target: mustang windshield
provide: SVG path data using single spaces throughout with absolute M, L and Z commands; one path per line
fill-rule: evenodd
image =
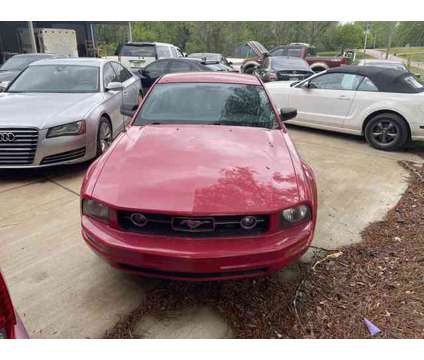
M 272 128 L 277 126 L 275 114 L 266 93 L 262 87 L 254 85 L 211 83 L 175 83 L 173 84 L 159 84 L 155 86 L 143 105 L 133 125 L 144 125 L 149 123 L 208 124 Z
M 7 92 L 40 93 L 86 93 L 97 92 L 99 89 L 99 68 L 92 66 L 68 65 L 35 65 L 27 68 L 16 80 L 9 88 Z

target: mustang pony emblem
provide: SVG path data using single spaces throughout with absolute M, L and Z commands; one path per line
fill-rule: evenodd
M 191 229 L 195 229 L 205 224 L 210 224 L 210 220 L 197 220 L 187 219 L 180 222 L 180 225 L 185 225 L 189 228 Z
M 172 229 L 177 231 L 200 232 L 204 232 L 213 231 L 215 227 L 214 220 L 213 218 L 197 218 L 173 217 L 171 224 Z

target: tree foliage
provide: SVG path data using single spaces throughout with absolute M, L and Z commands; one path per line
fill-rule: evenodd
M 339 51 L 345 48 L 363 48 L 366 27 L 368 27 L 368 48 L 376 47 L 381 48 L 387 46 L 388 36 L 394 25 L 393 46 L 402 46 L 408 44 L 412 46 L 424 45 L 424 22 L 402 22 L 398 23 L 388 22 L 361 22 L 343 23 L 324 21 L 248 22 L 168 22 L 132 22 L 133 41 L 156 41 L 173 43 L 181 48 L 187 53 L 201 51 L 211 51 L 231 55 L 234 48 L 247 40 L 257 40 L 270 50 L 274 46 L 296 42 L 304 42 L 312 44 L 322 51 Z M 120 43 L 128 41 L 128 26 L 115 24 L 97 25 L 96 30 L 96 35 L 99 44 L 105 44 L 109 53 Z

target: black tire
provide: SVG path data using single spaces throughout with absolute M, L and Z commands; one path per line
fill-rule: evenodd
M 246 74 L 249 74 L 253 75 L 256 69 L 256 67 L 254 66 L 250 66 L 248 67 L 244 70 L 245 75 Z
M 377 149 L 389 151 L 398 150 L 405 146 L 409 139 L 409 130 L 407 124 L 403 118 L 396 114 L 390 113 L 382 113 L 373 117 L 367 124 L 365 128 L 365 137 L 368 143 L 373 147 Z
M 312 71 L 315 73 L 317 73 L 327 70 L 326 68 L 320 67 L 314 67 L 316 68 L 312 68 Z
M 99 156 L 103 154 L 107 149 L 109 147 L 113 140 L 113 135 L 112 128 L 111 124 L 109 120 L 106 116 L 102 116 L 99 122 L 98 130 L 97 135 L 97 156 Z M 104 131 L 108 128 L 108 132 L 105 135 Z

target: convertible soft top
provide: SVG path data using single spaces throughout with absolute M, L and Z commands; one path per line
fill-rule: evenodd
M 326 73 L 347 73 L 361 75 L 369 78 L 381 92 L 402 93 L 415 93 L 424 92 L 424 87 L 415 78 L 411 73 L 402 70 L 385 68 L 373 66 L 362 66 L 351 65 L 347 66 L 343 66 L 329 69 Z

